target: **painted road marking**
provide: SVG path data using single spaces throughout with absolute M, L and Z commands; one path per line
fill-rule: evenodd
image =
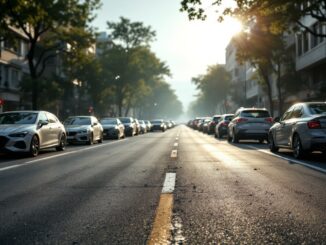
M 257 150 L 260 152 L 277 157 L 281 159 L 285 160 L 305 166 L 312 169 L 317 170 L 321 172 L 326 173 L 326 169 L 320 168 L 304 162 L 299 160 L 294 159 L 282 156 L 279 155 L 271 152 L 268 150 L 261 149 L 253 146 L 246 146 L 249 148 Z
M 86 148 L 81 149 L 68 152 L 65 152 L 60 154 L 42 158 L 29 161 L 28 161 L 24 163 L 0 168 L 0 172 L 28 165 L 39 162 L 43 161 L 60 157 L 85 151 L 91 150 L 97 148 L 105 147 L 105 146 L 113 144 L 122 142 L 128 140 L 126 139 L 125 139 L 117 141 L 93 146 Z
M 178 142 L 174 143 L 174 147 L 178 147 L 178 143 L 176 143 Z
M 180 139 L 177 137 L 176 140 L 177 141 Z
M 172 213 L 173 203 L 173 193 L 175 185 L 176 173 L 167 173 L 165 179 L 160 198 L 158 208 L 157 208 L 154 222 L 152 230 L 149 239 L 147 243 L 149 245 L 166 244 L 170 244 L 171 236 Z
M 172 150 L 171 154 L 171 158 L 177 158 L 177 150 Z
M 166 175 L 162 191 L 163 194 L 172 193 L 173 193 L 175 187 L 176 173 L 166 173 Z

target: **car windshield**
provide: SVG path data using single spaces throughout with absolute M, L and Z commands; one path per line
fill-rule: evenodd
M 322 103 L 324 104 L 312 104 L 308 106 L 309 110 L 310 113 L 314 115 L 317 114 L 326 114 L 326 104 Z
M 130 123 L 131 122 L 130 118 L 120 118 L 120 121 L 123 123 Z
M 35 113 L 25 112 L 22 112 L 18 113 L 9 113 L 1 114 L 0 117 L 0 124 L 19 124 L 17 125 L 24 124 L 34 124 L 36 123 L 37 115 L 39 114 Z
M 213 121 L 216 122 L 218 122 L 220 118 L 221 117 L 213 117 Z
M 246 110 L 248 111 L 244 111 L 241 113 L 241 117 L 254 118 L 266 118 L 271 116 L 269 114 L 268 111 L 262 110 Z
M 103 119 L 99 122 L 102 124 L 106 124 L 115 125 L 117 124 L 117 120 L 115 119 Z
M 91 125 L 91 119 L 87 117 L 71 117 L 73 118 L 69 118 L 63 123 L 66 125 Z
M 229 121 L 231 121 L 233 117 L 234 116 L 225 116 L 224 120 Z

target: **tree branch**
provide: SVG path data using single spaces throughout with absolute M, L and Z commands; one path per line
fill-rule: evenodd
M 296 22 L 299 26 L 303 28 L 308 32 L 313 35 L 317 37 L 326 37 L 326 34 L 318 33 L 314 31 L 310 28 L 303 24 L 299 21 L 296 21 Z

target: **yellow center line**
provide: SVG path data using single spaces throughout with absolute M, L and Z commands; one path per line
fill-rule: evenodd
M 153 227 L 151 234 L 147 243 L 147 245 L 169 244 L 169 242 L 171 239 L 171 225 L 173 201 L 173 194 L 168 193 L 170 194 L 161 194 L 158 208 L 157 209 Z

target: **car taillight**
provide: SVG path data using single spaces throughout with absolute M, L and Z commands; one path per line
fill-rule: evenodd
M 269 117 L 264 120 L 270 123 L 273 123 L 273 118 L 271 117 Z
M 222 121 L 221 126 L 227 126 L 228 124 L 228 122 L 223 122 Z
M 241 123 L 247 121 L 248 121 L 248 119 L 242 118 L 238 118 L 236 121 L 236 123 Z
M 307 123 L 308 127 L 308 128 L 313 129 L 317 129 L 321 128 L 321 126 L 320 121 L 310 121 Z

